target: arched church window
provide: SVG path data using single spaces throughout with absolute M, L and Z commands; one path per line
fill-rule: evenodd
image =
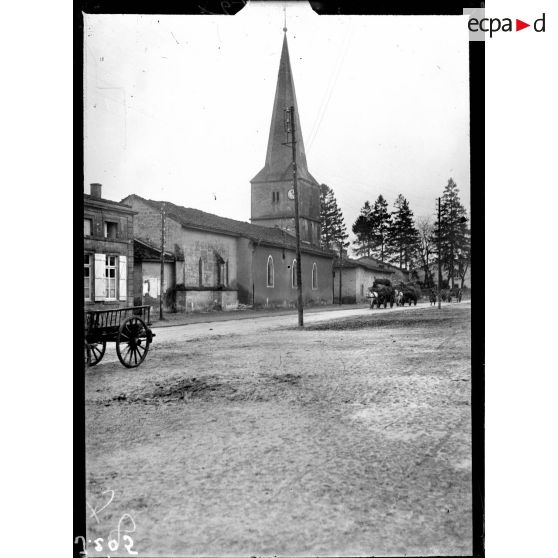
M 272 288 L 274 287 L 274 270 L 273 259 L 271 255 L 268 256 L 267 265 L 267 287 Z
M 295 258 L 292 263 L 291 269 L 292 281 L 292 285 L 293 289 L 298 287 L 297 278 L 297 261 Z
M 314 289 L 314 290 L 318 288 L 317 267 L 317 265 L 314 261 L 312 269 L 312 289 Z

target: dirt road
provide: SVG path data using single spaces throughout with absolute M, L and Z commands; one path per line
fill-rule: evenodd
M 470 305 L 448 305 L 440 311 L 426 307 L 387 310 L 348 310 L 335 315 L 308 314 L 304 331 L 292 326 L 297 320 L 287 316 L 157 329 L 156 340 L 146 362 L 138 370 L 127 370 L 109 359 L 86 373 L 87 497 L 92 508 L 100 509 L 114 490 L 113 501 L 89 521 L 88 538 L 106 537 L 121 522 L 121 535 L 134 524 L 133 543 L 140 556 L 197 555 L 319 555 L 424 554 L 458 555 L 471 553 L 470 370 Z
M 196 339 L 203 337 L 225 336 L 241 332 L 244 335 L 254 335 L 264 331 L 297 325 L 297 315 L 293 314 L 276 316 L 263 314 L 262 316 L 245 318 L 240 314 L 238 320 L 212 321 L 209 314 L 207 322 L 173 326 L 156 327 L 152 328 L 156 335 L 154 347 L 165 344 Z M 372 315 L 381 315 L 393 312 L 407 312 L 430 306 L 427 303 L 420 303 L 416 306 L 396 307 L 385 309 L 353 308 L 338 310 L 316 311 L 304 314 L 304 324 L 308 325 L 330 320 Z M 113 347 L 108 346 L 106 359 L 116 359 Z M 470 306 L 470 303 L 462 303 L 463 306 Z

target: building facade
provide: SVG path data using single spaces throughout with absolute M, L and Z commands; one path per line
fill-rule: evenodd
M 412 273 L 409 271 L 398 267 L 389 263 L 381 261 L 371 257 L 365 256 L 357 259 L 356 261 L 362 265 L 368 267 L 368 269 L 373 270 L 380 273 L 384 271 L 391 273 L 391 280 L 394 285 L 400 283 L 409 283 L 412 279 Z
M 395 271 L 387 264 L 381 265 L 366 258 L 356 259 L 344 258 L 341 262 L 337 259 L 334 265 L 334 301 L 338 303 L 341 289 L 341 297 L 342 303 L 350 304 L 367 302 L 367 294 L 376 279 L 389 279 L 394 285 L 398 280 Z
M 296 280 L 297 259 L 296 252 L 292 146 L 285 134 L 285 110 L 294 106 L 293 117 L 296 133 L 295 144 L 299 200 L 301 269 L 304 304 L 327 304 L 333 301 L 333 252 L 320 246 L 320 192 L 318 183 L 308 171 L 286 36 L 283 42 L 266 156 L 264 167 L 251 181 L 251 223 L 230 219 L 165 201 L 149 200 L 133 194 L 121 200 L 136 212 L 134 220 L 134 237 L 143 244 L 153 247 L 160 246 L 163 212 L 165 216 L 165 249 L 174 259 L 168 276 L 174 278 L 174 284 L 163 285 L 164 292 L 171 287 L 176 293 L 176 310 L 234 309 L 240 304 L 262 307 L 292 307 L 297 305 L 298 292 Z M 136 287 L 136 296 L 145 295 L 143 285 L 141 294 Z
M 166 292 L 168 288 L 176 285 L 176 261 L 181 257 L 164 250 L 163 264 L 164 272 L 161 286 L 161 253 L 160 249 L 144 241 L 134 238 L 134 305 L 144 305 L 159 306 L 159 300 L 162 293 Z M 163 299 L 163 303 L 167 302 Z
M 108 309 L 112 307 L 131 306 L 134 300 L 133 270 L 134 266 L 133 239 L 133 224 L 134 210 L 124 204 L 102 198 L 102 185 L 94 182 L 91 186 L 90 194 L 84 194 L 83 206 L 84 210 L 84 304 L 86 309 Z
M 296 271 L 296 244 L 293 236 L 281 229 L 265 227 L 222 217 L 195 209 L 178 206 L 170 202 L 148 200 L 137 195 L 130 195 L 122 201 L 134 210 L 134 237 L 140 244 L 154 247 L 161 237 L 162 211 L 165 210 L 165 253 L 174 260 L 164 265 L 174 267 L 168 271 L 169 282 L 164 288 L 172 287 L 176 291 L 178 311 L 196 311 L 214 309 L 230 310 L 237 307 L 239 303 L 259 307 L 291 307 L 296 305 L 297 296 Z M 332 302 L 332 253 L 305 243 L 301 248 L 302 260 L 303 298 L 304 304 L 326 304 Z M 140 296 L 139 283 L 136 287 L 136 296 Z M 174 278 L 174 284 L 170 284 L 170 278 Z

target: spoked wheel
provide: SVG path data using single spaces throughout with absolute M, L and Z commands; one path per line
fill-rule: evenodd
M 89 366 L 90 366 L 91 362 L 91 354 L 90 350 L 89 345 L 85 339 L 84 344 L 84 367 L 86 371 Z
M 126 319 L 122 324 L 119 331 L 116 346 L 117 355 L 122 365 L 128 368 L 134 368 L 140 365 L 144 360 L 147 354 L 152 338 L 151 330 L 148 329 L 144 321 L 140 317 L 133 316 Z
M 89 366 L 94 366 L 99 363 L 102 359 L 105 353 L 106 347 L 106 341 L 100 341 L 100 342 L 88 344 L 90 355 L 90 359 Z

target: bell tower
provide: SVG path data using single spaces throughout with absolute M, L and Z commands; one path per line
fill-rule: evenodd
M 320 242 L 320 189 L 318 183 L 308 170 L 296 98 L 285 27 L 269 136 L 264 168 L 251 180 L 251 223 L 268 227 L 279 227 L 294 235 L 295 231 L 295 209 L 292 197 L 293 179 L 292 146 L 286 145 L 287 139 L 285 123 L 285 112 L 290 106 L 294 106 L 294 114 L 296 134 L 296 146 L 297 179 L 299 202 L 300 235 L 301 241 L 318 246 Z

